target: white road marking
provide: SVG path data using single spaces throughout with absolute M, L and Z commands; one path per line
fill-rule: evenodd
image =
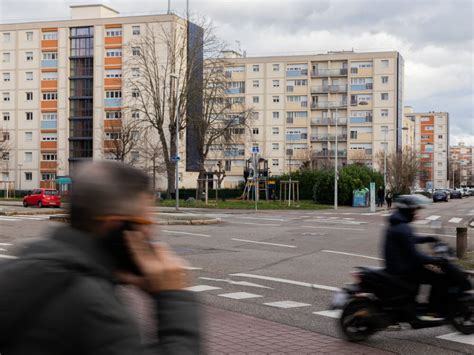
M 228 223 L 235 224 L 251 225 L 266 226 L 281 226 L 281 224 L 260 223 L 244 222 L 236 222 L 228 221 Z
M 322 250 L 322 252 L 329 253 L 331 253 L 345 255 L 358 257 L 370 259 L 383 261 L 384 259 L 379 258 L 375 257 L 362 255 L 350 253 L 337 251 L 326 250 Z
M 390 213 L 386 213 L 381 215 L 381 216 L 385 217 L 393 215 Z
M 287 309 L 290 308 L 295 308 L 300 307 L 311 306 L 311 304 L 302 303 L 291 301 L 279 301 L 277 302 L 265 303 L 263 304 L 269 306 L 274 307 Z
M 325 229 L 343 230 L 360 231 L 365 231 L 365 229 L 357 228 L 344 228 L 340 227 L 324 226 L 302 226 L 300 227 L 307 228 Z
M 300 286 L 325 290 L 336 292 L 340 290 L 340 288 L 330 286 L 314 284 L 309 283 L 305 282 L 291 280 L 279 278 L 250 274 L 242 273 L 238 273 L 236 274 L 231 274 L 231 276 L 245 277 L 271 281 L 289 284 Z
M 1 246 L 10 246 L 13 244 L 9 243 L 0 243 Z
M 312 313 L 318 315 L 338 319 L 340 318 L 342 314 L 342 310 L 324 310 L 326 311 L 314 312 Z
M 19 257 L 9 255 L 1 254 L 0 253 L 0 258 L 9 259 L 16 259 Z
M 275 218 L 259 217 L 250 217 L 247 216 L 243 217 L 236 217 L 234 218 L 241 219 L 247 219 L 269 221 L 286 221 L 286 219 L 279 218 Z
M 256 298 L 263 297 L 263 296 L 255 294 L 244 292 L 236 292 L 234 293 L 221 294 L 218 296 L 222 297 L 234 299 L 243 299 Z
M 0 251 L 7 251 L 7 249 L 1 248 L 0 247 Z
M 190 233 L 186 232 L 174 231 L 166 230 L 162 230 L 162 232 L 170 233 L 175 234 L 189 235 L 193 236 L 197 236 L 209 238 L 212 236 L 206 234 Z
M 448 222 L 453 223 L 457 223 L 461 222 L 463 218 L 459 218 L 453 217 L 455 218 L 451 218 Z
M 217 287 L 205 285 L 195 285 L 197 286 L 193 286 L 186 288 L 186 290 L 194 292 L 201 292 L 205 291 L 221 289 L 220 287 Z
M 419 225 L 417 224 L 421 225 L 425 225 L 429 223 L 431 221 L 427 220 L 416 220 L 418 221 L 414 221 L 413 223 Z
M 474 215 L 474 210 L 470 210 L 468 214 L 470 216 Z
M 204 277 L 199 277 L 199 279 L 213 281 L 220 282 L 224 282 L 235 285 L 245 286 L 261 288 L 269 289 L 273 289 L 273 288 L 257 284 L 249 282 L 243 281 L 234 281 L 230 279 L 219 279 Z
M 185 269 L 190 270 L 202 270 L 202 268 L 194 267 L 185 267 Z
M 234 238 L 230 238 L 235 241 L 246 242 L 251 243 L 268 245 L 275 246 L 290 248 L 296 248 L 296 246 L 292 245 L 280 244 L 276 243 L 262 242 L 249 240 Z
M 0 221 L 18 221 L 18 219 L 6 217 L 0 217 Z
M 440 218 L 442 216 L 435 215 L 431 215 L 431 216 L 424 218 L 427 220 L 434 221 Z
M 439 336 L 436 338 L 441 339 L 456 342 L 470 345 L 474 345 L 474 336 L 470 335 L 466 335 L 459 333 L 451 333 L 445 335 Z
M 323 223 L 334 224 L 351 225 L 356 225 L 367 224 L 367 222 L 356 221 L 340 220 L 325 220 L 323 221 L 319 221 L 317 222 Z

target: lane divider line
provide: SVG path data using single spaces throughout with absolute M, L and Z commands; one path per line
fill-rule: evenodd
M 328 253 L 339 254 L 343 255 L 359 257 L 364 258 L 376 260 L 382 261 L 385 260 L 380 258 L 369 256 L 363 255 L 351 253 L 337 251 L 327 250 L 322 250 L 322 252 Z
M 162 230 L 162 232 L 174 234 L 180 234 L 185 235 L 198 236 L 202 237 L 211 238 L 211 236 L 206 234 L 191 233 L 187 232 L 175 231 L 166 230 Z
M 231 238 L 231 240 L 250 243 L 267 245 L 283 247 L 290 248 L 297 248 L 297 247 L 293 245 L 289 245 L 276 243 L 263 242 L 248 240 L 235 238 Z

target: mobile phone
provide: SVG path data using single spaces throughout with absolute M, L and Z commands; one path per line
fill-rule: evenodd
M 140 269 L 134 260 L 127 243 L 125 239 L 125 231 L 131 231 L 135 230 L 133 224 L 128 222 L 123 222 L 122 226 L 113 233 L 109 239 L 110 246 L 110 250 L 116 263 L 117 269 L 121 271 L 130 272 L 134 274 L 142 276 L 143 275 Z

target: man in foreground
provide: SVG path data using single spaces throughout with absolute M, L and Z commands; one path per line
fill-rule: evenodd
M 48 355 L 57 354 L 121 354 L 125 355 L 146 354 L 198 354 L 202 351 L 198 310 L 194 295 L 184 289 L 187 285 L 187 275 L 184 262 L 166 248 L 152 241 L 149 207 L 151 200 L 148 177 L 141 171 L 118 163 L 103 161 L 82 164 L 74 176 L 70 213 L 70 226 L 60 227 L 53 232 L 51 238 L 26 245 L 19 253 L 19 258 L 0 264 L 0 353 L 9 355 L 22 354 Z M 120 301 L 115 288 L 120 283 L 137 286 L 152 297 L 156 306 L 156 315 L 159 343 L 146 345 L 141 343 L 138 329 L 127 309 Z

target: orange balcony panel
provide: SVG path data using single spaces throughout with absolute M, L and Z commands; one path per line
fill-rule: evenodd
M 57 106 L 58 106 L 57 100 L 53 100 L 51 101 L 41 101 L 41 109 L 44 110 L 42 109 L 48 110 L 52 109 L 57 110 Z
M 107 24 L 106 23 L 105 28 L 122 28 L 122 24 Z
M 115 69 L 119 70 L 122 69 L 122 65 L 121 64 L 119 65 L 105 65 L 105 67 L 103 68 L 108 69 Z
M 105 45 L 118 45 L 122 44 L 122 38 L 121 36 L 117 36 L 115 37 L 105 37 Z
M 42 80 L 41 83 L 41 89 L 57 89 L 57 80 Z
M 41 129 L 41 133 L 57 133 L 57 129 Z
M 40 164 L 40 169 L 43 170 L 56 170 L 57 166 L 57 162 L 53 161 L 41 161 Z
M 104 120 L 104 128 L 107 129 L 116 129 L 121 127 L 122 121 L 120 120 Z
M 115 141 L 113 140 L 105 140 L 104 139 L 103 144 L 104 149 L 106 149 L 110 151 L 112 150 L 112 151 L 116 149 Z
M 120 78 L 105 78 L 104 81 L 104 86 L 107 87 L 121 87 L 122 85 L 122 79 Z
M 107 65 L 121 65 L 122 63 L 122 58 L 120 57 L 106 57 L 105 60 L 104 64 Z
M 57 49 L 58 45 L 58 40 L 41 40 L 41 48 L 44 49 L 50 49 L 54 48 Z
M 58 30 L 58 28 L 42 28 L 42 32 L 57 32 Z
M 42 150 L 45 149 L 57 149 L 57 141 L 42 141 L 40 147 Z

